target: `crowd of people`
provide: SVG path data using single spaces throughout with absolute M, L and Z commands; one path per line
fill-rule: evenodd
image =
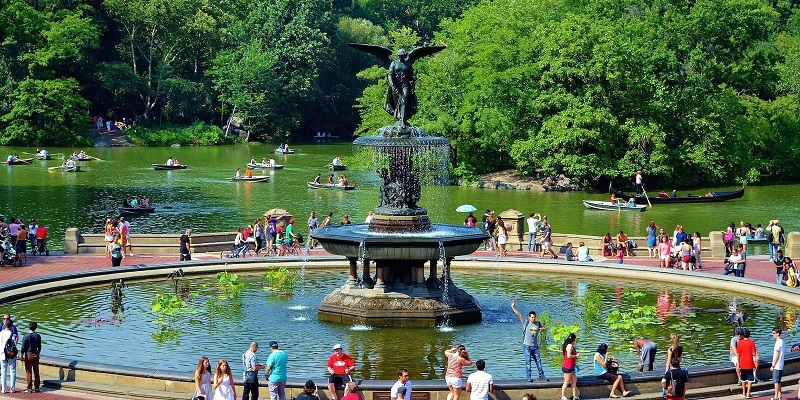
M 45 226 L 40 226 L 35 219 L 31 219 L 27 225 L 23 218 L 12 218 L 7 222 L 5 216 L 0 216 L 0 249 L 1 257 L 5 257 L 4 260 L 18 262 L 23 258 L 27 259 L 26 255 L 29 250 L 34 255 L 38 253 L 49 254 L 49 251 L 46 246 L 48 235 L 48 228 Z

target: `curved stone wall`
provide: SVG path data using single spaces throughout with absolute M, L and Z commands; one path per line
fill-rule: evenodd
M 97 390 L 157 399 L 172 399 L 185 398 L 193 392 L 192 371 L 170 371 L 122 367 L 109 364 L 90 363 L 42 355 L 41 368 L 43 377 L 57 377 L 58 382 L 48 381 L 48 385 L 78 388 L 86 391 Z M 760 281 L 676 270 L 663 270 L 626 264 L 583 263 L 569 262 L 570 274 L 577 275 L 657 281 L 734 293 L 738 292 L 768 301 L 794 307 L 800 306 L 800 294 L 795 290 Z M 217 261 L 191 261 L 148 265 L 144 264 L 74 273 L 67 273 L 17 281 L 0 285 L 0 303 L 6 303 L 55 291 L 109 282 L 118 279 L 133 280 L 161 278 L 179 267 L 188 275 L 217 273 L 222 265 Z M 452 265 L 453 269 L 480 272 L 497 270 L 499 263 L 504 271 L 563 275 L 565 265 L 557 260 L 507 259 L 468 257 L 457 258 Z M 734 368 L 727 364 L 691 368 L 690 373 L 692 381 L 690 394 L 706 396 L 727 393 L 737 388 L 732 384 Z M 521 379 L 495 381 L 497 400 L 519 399 L 524 393 L 533 393 L 542 398 L 559 398 L 561 385 L 559 381 L 530 383 Z M 626 387 L 634 393 L 660 396 L 660 374 L 654 371 L 647 373 L 624 373 Z M 302 261 L 294 256 L 277 259 L 229 260 L 224 270 L 235 272 L 259 269 L 266 263 L 298 268 L 302 266 Z M 414 381 L 414 392 L 434 400 L 444 400 L 449 392 L 442 381 Z M 608 385 L 592 377 L 579 377 L 578 382 L 582 397 L 608 397 Z M 310 257 L 305 265 L 307 269 L 349 268 L 347 261 L 337 256 Z M 376 380 L 363 382 L 361 388 L 366 399 L 375 398 L 390 389 L 393 381 Z M 784 376 L 800 373 L 800 352 L 786 356 Z M 301 392 L 305 380 L 291 379 L 287 383 L 287 396 L 294 397 Z M 765 381 L 764 388 L 770 387 L 768 362 L 763 362 L 758 375 Z M 320 399 L 326 400 L 330 398 L 324 391 L 325 384 L 321 376 L 318 383 Z

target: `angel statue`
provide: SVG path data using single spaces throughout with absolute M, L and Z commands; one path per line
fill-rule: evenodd
M 397 53 L 397 59 L 391 61 L 392 51 L 386 47 L 369 44 L 347 43 L 351 47 L 375 55 L 383 66 L 388 68 L 387 76 L 389 85 L 384 109 L 397 120 L 397 125 L 401 127 L 409 126 L 407 122 L 417 112 L 417 97 L 415 91 L 415 77 L 413 69 L 413 65 L 416 60 L 436 53 L 446 48 L 446 46 L 425 46 L 416 48 L 409 52 L 404 49 L 399 49 Z

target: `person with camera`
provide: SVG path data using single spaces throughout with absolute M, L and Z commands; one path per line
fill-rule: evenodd
M 259 363 L 256 353 L 258 349 L 258 342 L 253 341 L 246 352 L 242 354 L 243 370 L 243 400 L 258 400 L 259 396 L 259 392 L 258 371 L 264 368 L 263 364 Z
M 667 371 L 661 381 L 661 385 L 666 391 L 666 400 L 684 400 L 684 398 L 688 388 L 688 372 L 680 368 L 680 362 L 677 358 L 672 360 L 670 371 Z
M 610 397 L 615 398 L 621 397 L 615 393 L 619 389 L 622 397 L 627 396 L 630 392 L 625 389 L 624 381 L 621 375 L 618 375 L 618 364 L 613 356 L 607 354 L 608 348 L 607 344 L 603 343 L 598 346 L 597 351 L 594 356 L 594 367 L 595 375 L 599 378 L 613 383 L 610 392 Z

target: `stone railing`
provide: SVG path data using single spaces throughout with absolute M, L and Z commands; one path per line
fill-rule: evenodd
M 134 253 L 149 254 L 178 254 L 181 234 L 132 234 L 131 239 L 132 248 Z M 106 245 L 104 234 L 82 234 L 79 228 L 68 228 L 65 233 L 64 254 L 104 254 Z M 236 232 L 220 232 L 216 233 L 192 233 L 191 238 L 192 253 L 197 253 L 221 251 L 230 249 L 236 236 Z

